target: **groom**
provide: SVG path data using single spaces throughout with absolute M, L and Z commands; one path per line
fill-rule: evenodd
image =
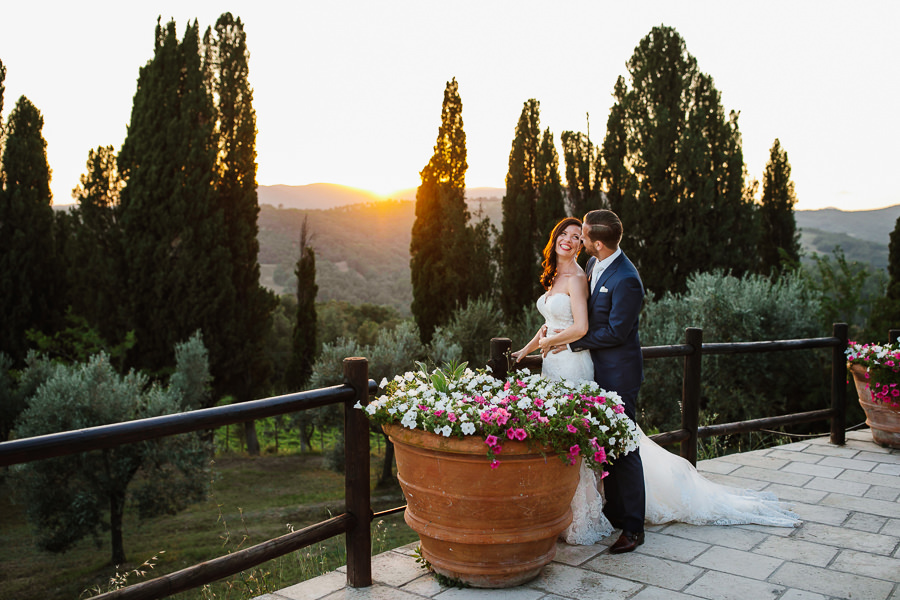
M 591 257 L 586 264 L 590 293 L 588 304 L 589 323 L 587 335 L 569 345 L 573 351 L 589 349 L 593 360 L 595 381 L 604 389 L 618 392 L 623 401 L 626 415 L 634 422 L 636 417 L 636 401 L 643 377 L 643 358 L 638 333 L 638 324 L 644 291 L 638 271 L 619 247 L 623 232 L 622 224 L 617 215 L 610 210 L 593 210 L 584 216 L 582 240 L 586 251 Z M 603 511 L 614 527 L 622 528 L 622 534 L 610 548 L 612 554 L 630 552 L 644 542 L 645 491 L 641 458 L 637 449 L 619 458 L 607 468 L 609 475 L 604 480 L 606 503 Z

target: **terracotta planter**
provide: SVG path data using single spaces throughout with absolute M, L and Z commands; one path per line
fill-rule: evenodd
M 464 439 L 443 437 L 417 429 L 410 430 L 398 425 L 385 425 L 384 430 L 394 443 L 399 480 L 407 500 L 406 523 L 420 535 L 422 554 L 437 572 L 475 587 L 496 588 L 515 586 L 533 579 L 555 557 L 556 539 L 572 520 L 570 505 L 579 479 L 579 465 L 566 466 L 552 450 L 544 456 L 529 449 L 527 443 L 504 441 L 499 467 L 491 470 L 483 439 L 475 437 Z
M 900 448 L 900 408 L 873 402 L 871 390 L 867 386 L 865 375 L 866 369 L 860 365 L 852 364 L 847 367 L 853 375 L 861 406 L 866 414 L 866 423 L 870 426 L 874 441 L 880 445 L 895 448 Z

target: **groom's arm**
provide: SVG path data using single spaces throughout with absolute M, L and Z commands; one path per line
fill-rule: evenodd
M 633 329 L 638 319 L 641 309 L 644 294 L 640 280 L 635 277 L 629 277 L 622 280 L 611 290 L 612 300 L 608 323 L 597 326 L 590 327 L 586 335 L 580 339 L 570 344 L 571 350 L 605 348 L 618 346 L 624 343 Z

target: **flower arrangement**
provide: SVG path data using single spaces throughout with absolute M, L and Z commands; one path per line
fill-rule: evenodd
M 900 408 L 900 346 L 896 344 L 862 344 L 850 341 L 846 352 L 848 363 L 862 366 L 866 368 L 865 378 L 867 388 L 871 391 L 873 402 L 895 408 Z
M 626 415 L 618 393 L 601 390 L 595 382 L 552 381 L 535 374 L 519 374 L 500 381 L 484 370 L 473 371 L 463 363 L 428 372 L 424 365 L 417 363 L 420 369 L 380 381 L 384 393 L 364 407 L 357 403 L 356 407 L 364 410 L 378 424 L 399 423 L 410 430 L 417 428 L 447 437 L 479 436 L 483 438 L 491 468 L 499 467 L 504 441 L 511 440 L 552 448 L 566 463 L 575 464 L 580 455 L 590 467 L 595 468 L 637 448 L 638 436 L 636 426 Z

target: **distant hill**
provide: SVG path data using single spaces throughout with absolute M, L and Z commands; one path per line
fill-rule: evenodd
M 466 188 L 466 196 L 469 201 L 480 198 L 502 199 L 505 194 L 505 188 L 485 187 L 474 187 L 472 188 Z M 400 200 L 415 200 L 417 188 L 411 188 L 390 194 L 390 198 Z
M 294 186 L 284 185 L 258 186 L 259 204 L 267 204 L 274 207 L 304 209 L 327 209 L 356 204 L 379 201 L 385 198 L 368 191 L 336 184 L 318 183 L 308 185 Z M 480 198 L 491 199 L 501 199 L 505 193 L 505 188 L 478 187 L 480 188 L 467 188 L 467 200 Z M 416 188 L 410 188 L 389 195 L 387 199 L 415 201 Z
M 848 261 L 868 262 L 875 268 L 886 269 L 888 262 L 890 235 L 900 214 L 900 204 L 886 208 L 863 211 L 848 211 L 832 208 L 794 212 L 797 226 L 801 233 L 801 246 L 807 254 L 815 253 L 831 255 L 836 246 L 840 246 Z
M 297 258 L 299 230 L 304 216 L 309 215 L 317 261 L 317 279 L 320 301 L 333 299 L 391 305 L 408 315 L 412 294 L 409 271 L 409 246 L 415 209 L 413 200 L 370 201 L 372 194 L 346 187 L 317 184 L 312 186 L 260 186 L 260 262 L 263 267 L 263 283 L 278 292 L 289 280 Z M 840 246 L 848 260 L 872 264 L 874 268 L 883 269 L 887 266 L 889 237 L 900 211 L 899 206 L 870 211 L 843 211 L 836 209 L 795 212 L 797 225 L 801 232 L 801 245 L 808 258 L 813 252 L 830 256 L 836 246 Z M 476 218 L 484 214 L 499 230 L 502 220 L 501 201 L 503 190 L 499 188 L 473 188 L 468 190 L 470 211 Z M 311 206 L 337 205 L 328 209 L 288 209 L 288 202 L 280 202 L 282 209 L 264 200 L 274 196 L 263 189 L 282 193 L 282 197 L 299 199 Z M 354 198 L 367 198 L 363 203 L 341 204 Z
M 829 208 L 817 210 L 796 211 L 795 216 L 798 228 L 845 234 L 859 239 L 886 245 L 889 243 L 889 237 L 895 226 L 897 219 L 900 215 L 900 204 L 889 207 L 875 210 L 853 211 L 845 211 L 834 208 Z

